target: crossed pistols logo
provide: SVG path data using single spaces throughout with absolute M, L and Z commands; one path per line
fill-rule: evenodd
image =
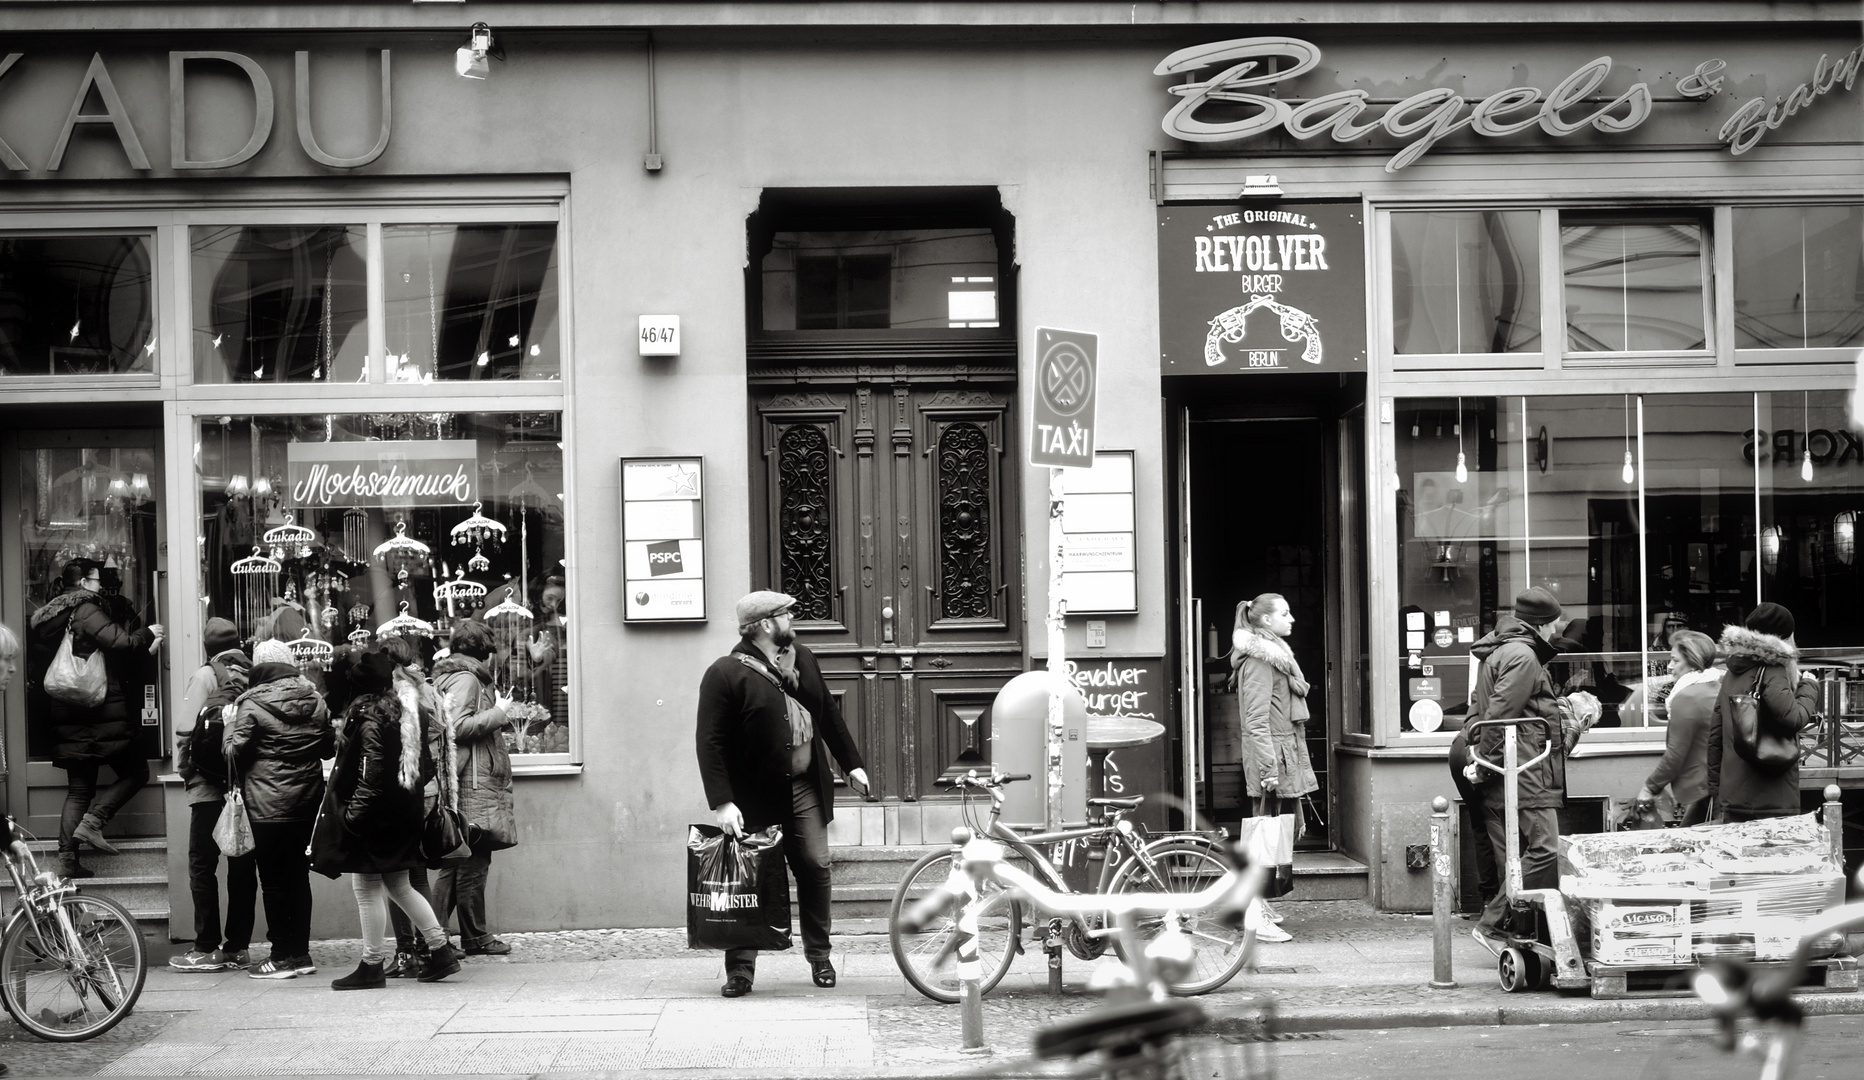
M 1223 312 L 1210 321 L 1204 354 L 1206 366 L 1219 366 L 1227 360 L 1222 348 L 1223 343 L 1236 344 L 1245 338 L 1247 318 L 1260 308 L 1267 308 L 1278 316 L 1281 335 L 1288 342 L 1305 342 L 1300 359 L 1316 366 L 1322 362 L 1323 347 L 1316 318 L 1303 311 L 1279 302 L 1266 295 L 1255 295 L 1246 303 Z M 1252 366 L 1262 366 L 1255 363 L 1252 356 Z M 1273 363 L 1266 366 L 1280 366 Z

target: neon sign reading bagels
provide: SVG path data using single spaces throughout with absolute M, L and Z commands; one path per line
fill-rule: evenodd
M 1410 142 L 1385 165 L 1386 171 L 1396 172 L 1415 162 L 1445 137 L 1464 129 L 1488 137 L 1505 137 L 1537 127 L 1553 137 L 1572 135 L 1588 127 L 1603 133 L 1622 133 L 1639 127 L 1651 114 L 1654 99 L 1648 84 L 1639 81 L 1608 102 L 1582 114 L 1581 107 L 1610 74 L 1614 61 L 1605 55 L 1582 65 L 1544 94 L 1538 87 L 1522 86 L 1499 90 L 1472 105 L 1451 87 L 1431 88 L 1392 104 L 1379 117 L 1363 118 L 1372 104 L 1369 92 L 1359 88 L 1326 94 L 1298 104 L 1251 91 L 1294 79 L 1316 68 L 1322 55 L 1317 45 L 1289 37 L 1257 37 L 1205 44 L 1175 51 L 1157 65 L 1154 75 L 1179 75 L 1227 64 L 1213 76 L 1168 88 L 1179 100 L 1161 122 L 1166 134 L 1191 142 L 1224 142 L 1266 134 L 1280 127 L 1300 141 L 1327 134 L 1338 142 L 1353 142 L 1380 131 Z M 1254 111 L 1238 119 L 1210 121 L 1197 118 L 1198 110 L 1208 104 L 1240 106 Z M 1269 59 L 1280 61 L 1273 69 L 1264 68 Z

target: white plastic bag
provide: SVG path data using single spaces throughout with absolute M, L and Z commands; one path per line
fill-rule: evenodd
M 86 708 L 93 708 L 104 703 L 108 688 L 108 678 L 102 649 L 94 651 L 88 658 L 81 660 L 76 657 L 73 648 L 73 631 L 70 624 L 42 682 L 47 694 L 57 701 Z

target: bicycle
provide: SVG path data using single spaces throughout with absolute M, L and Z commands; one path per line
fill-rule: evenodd
M 908 930 L 919 930 L 948 917 L 951 905 L 963 899 L 962 923 L 988 918 L 992 911 L 1026 904 L 1060 919 L 1111 918 L 1124 962 L 1107 978 L 1097 978 L 1109 1001 L 1103 1006 L 1049 1023 L 1037 1031 L 1032 1042 L 1033 1056 L 1043 1059 L 1095 1057 L 1091 1072 L 1103 1080 L 1185 1080 L 1192 1077 L 1237 1080 L 1267 1076 L 1267 1045 L 1216 1043 L 1193 1048 L 1184 1035 L 1208 1019 L 1204 1008 L 1193 1002 L 1174 999 L 1177 984 L 1195 964 L 1195 946 L 1174 913 L 1190 908 L 1206 912 L 1217 925 L 1239 927 L 1249 906 L 1261 895 L 1267 872 L 1249 864 L 1239 848 L 1217 847 L 1225 871 L 1203 888 L 1188 893 L 1175 891 L 1078 894 L 1053 889 L 1035 876 L 1006 863 L 1004 843 L 970 835 L 967 828 L 953 834 L 958 850 L 949 879 L 900 915 Z M 1160 916 L 1159 929 L 1148 936 L 1140 927 L 1139 916 Z M 1265 1029 L 1273 1026 L 1273 1001 L 1258 1000 Z M 963 944 L 955 935 L 943 951 L 963 953 Z M 1020 1069 L 1007 1069 L 1002 1075 L 1021 1075 Z
M 1725 1052 L 1758 1058 L 1762 1063 L 1761 1080 L 1789 1080 L 1795 1073 L 1804 1032 L 1805 1011 L 1793 997 L 1793 990 L 1805 978 L 1815 943 L 1832 935 L 1864 928 L 1864 900 L 1837 906 L 1806 921 L 1793 954 L 1783 965 L 1769 965 L 1757 974 L 1756 967 L 1738 958 L 1717 960 L 1694 974 L 1691 986 L 1697 997 L 1714 1007 L 1720 1047 Z M 1742 1032 L 1739 1023 L 1748 1016 L 1761 1025 L 1761 1030 Z M 1864 888 L 1864 870 L 1859 870 L 1857 884 Z
M 1026 774 L 1003 774 L 992 769 L 981 776 L 976 769 L 938 782 L 961 792 L 961 813 L 974 834 L 1005 844 L 1058 893 L 1075 892 L 1036 845 L 1082 844 L 1105 855 L 1094 887 L 1099 894 L 1142 892 L 1192 894 L 1222 877 L 1227 865 L 1222 845 L 1201 832 L 1175 832 L 1147 841 L 1125 817 L 1144 803 L 1144 797 L 1088 799 L 1089 805 L 1105 811 L 1106 821 L 1023 836 L 1001 822 L 1005 784 L 1031 778 Z M 906 931 L 900 918 L 909 904 L 932 893 L 949 879 L 956 855 L 946 849 L 921 857 L 897 886 L 889 911 L 889 938 L 895 961 L 909 983 L 928 998 L 948 1004 L 960 1000 L 957 974 L 937 962 L 956 928 L 952 918 L 918 932 Z M 1148 938 L 1158 936 L 1170 920 L 1194 942 L 1195 963 L 1171 986 L 1178 995 L 1205 994 L 1227 984 L 1244 965 L 1250 932 L 1220 926 L 1195 905 L 1184 905 L 1169 917 L 1153 918 L 1141 932 Z M 1105 910 L 1090 908 L 1051 918 L 1039 931 L 1045 950 L 1065 946 L 1081 960 L 1096 960 L 1111 943 L 1126 961 L 1121 940 L 1105 923 Z M 1004 977 L 1022 947 L 1023 907 L 1013 903 L 992 914 L 977 929 L 979 960 L 983 967 L 982 992 L 989 993 Z M 969 792 L 986 793 L 992 802 L 987 821 L 979 824 Z
M 39 868 L 24 831 L 11 815 L 5 818 L 8 840 L 4 854 L 18 900 L 0 932 L 0 1004 L 21 1026 L 39 1038 L 57 1042 L 83 1041 L 107 1032 L 132 1011 L 148 975 L 142 935 L 129 911 L 111 898 L 80 893 L 69 880 Z

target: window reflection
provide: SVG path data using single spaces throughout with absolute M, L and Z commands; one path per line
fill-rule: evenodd
M 365 379 L 367 340 L 366 228 L 359 225 L 265 227 L 197 226 L 191 230 L 193 301 L 193 344 L 196 378 L 204 382 L 356 382 Z
M 156 344 L 153 316 L 150 239 L 146 236 L 52 236 L 0 236 L 0 375 L 72 375 L 154 371 Z
M 1705 300 L 1708 274 L 1703 225 L 1698 221 L 1627 221 L 1564 211 L 1560 219 L 1568 350 L 1572 352 L 1691 351 L 1707 349 Z
M 1396 212 L 1391 216 L 1394 348 L 1399 354 L 1511 353 L 1537 350 L 1540 342 L 1540 285 L 1537 211 L 1485 211 Z
M 998 327 L 998 258 L 994 234 L 985 228 L 851 231 L 776 232 L 762 265 L 763 330 L 994 329 Z
M 1759 461 L 1760 509 L 1759 565 L 1761 598 L 1785 605 L 1795 615 L 1797 643 L 1803 648 L 1854 647 L 1864 643 L 1864 588 L 1857 559 L 1857 523 L 1864 506 L 1864 445 L 1848 426 L 1845 391 L 1828 390 L 1805 393 L 1760 393 L 1757 397 L 1761 436 L 1749 448 Z
M 1653 665 L 1667 664 L 1671 635 L 1678 629 L 1693 629 L 1717 638 L 1723 626 L 1740 622 L 1755 601 L 1754 467 L 1746 449 L 1754 423 L 1752 393 L 1649 395 L 1643 398 L 1647 584 L 1649 606 L 1648 647 Z
M 1805 206 L 1801 207 L 1737 207 L 1733 209 L 1734 285 L 1736 344 L 1742 348 L 1792 348 L 1843 347 L 1864 344 L 1864 206 Z
M 385 375 L 388 381 L 547 379 L 560 376 L 556 224 L 491 224 L 487 225 L 391 225 L 383 228 L 387 360 Z

